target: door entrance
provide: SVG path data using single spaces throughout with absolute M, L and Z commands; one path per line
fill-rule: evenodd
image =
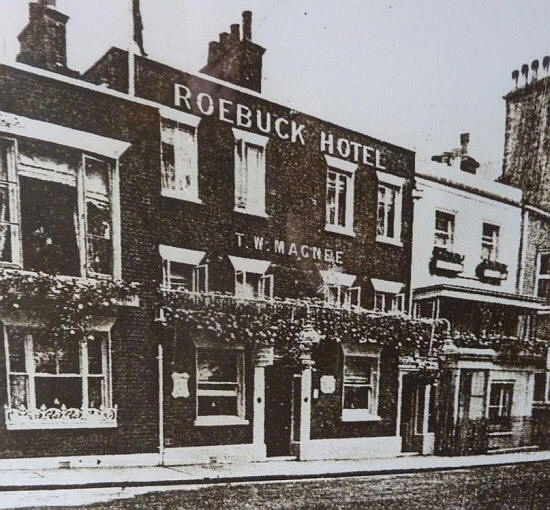
M 291 453 L 290 447 L 292 430 L 293 400 L 293 369 L 276 364 L 265 368 L 265 438 L 267 454 L 268 457 L 287 456 Z

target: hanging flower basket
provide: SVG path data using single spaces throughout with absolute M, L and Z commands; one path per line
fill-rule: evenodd
M 464 271 L 464 255 L 459 254 L 440 247 L 434 247 L 430 264 L 430 272 L 445 275 L 451 276 L 459 274 Z
M 506 280 L 508 276 L 508 269 L 506 264 L 496 261 L 485 259 L 478 265 L 476 269 L 476 273 L 478 277 L 482 280 L 495 281 L 499 281 Z

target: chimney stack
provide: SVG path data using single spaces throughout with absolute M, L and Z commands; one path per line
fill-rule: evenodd
M 247 10 L 242 13 L 243 40 L 252 41 L 252 12 Z
M 74 77 L 78 76 L 78 72 L 68 69 L 67 64 L 66 25 L 69 17 L 56 10 L 56 0 L 39 0 L 29 4 L 29 21 L 18 37 L 20 44 L 20 51 L 17 57 L 17 61 L 25 64 Z
M 208 62 L 201 72 L 242 87 L 261 92 L 261 86 L 264 48 L 252 42 L 252 11 L 243 11 L 242 16 L 242 39 L 240 35 L 241 27 L 237 24 L 232 24 L 229 33 L 225 32 L 220 34 L 219 42 L 213 40 L 209 45 Z
M 532 81 L 536 81 L 538 77 L 539 62 L 538 59 L 536 59 L 532 61 L 531 65 L 531 69 L 533 72 Z

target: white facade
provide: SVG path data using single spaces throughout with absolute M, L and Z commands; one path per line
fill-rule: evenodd
M 417 168 L 416 185 L 418 193 L 414 208 L 413 241 L 411 277 L 411 286 L 412 290 L 439 285 L 449 285 L 484 291 L 492 291 L 514 293 L 516 289 L 521 233 L 521 204 L 522 192 L 518 189 L 465 172 L 454 166 L 431 162 Z M 436 210 L 454 219 L 449 250 L 463 256 L 463 270 L 455 274 L 440 274 L 430 271 L 430 262 L 436 241 Z M 484 224 L 497 227 L 498 233 L 495 237 L 496 253 L 493 260 L 507 265 L 507 276 L 500 280 L 483 280 L 475 273 L 482 259 L 482 239 Z

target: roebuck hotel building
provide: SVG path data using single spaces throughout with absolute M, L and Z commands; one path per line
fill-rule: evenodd
M 385 456 L 401 452 L 400 404 L 402 389 L 399 367 L 406 357 L 410 369 L 430 337 L 431 325 L 403 317 L 409 306 L 414 152 L 266 100 L 261 93 L 263 48 L 252 42 L 251 13 L 243 12 L 243 22 L 210 44 L 207 66 L 194 75 L 114 47 L 83 75 L 66 67 L 65 16 L 49 2 L 30 3 L 30 21 L 20 34 L 19 62 L 0 65 L 0 138 L 1 258 L 6 299 L 0 307 L 5 357 L 0 384 L 0 401 L 5 409 L 0 435 L 0 466 L 166 464 L 289 456 L 301 459 Z M 56 305 L 50 313 L 38 313 L 40 296 Z M 58 295 L 68 296 L 66 306 L 60 305 Z M 28 290 L 40 283 L 42 294 Z

